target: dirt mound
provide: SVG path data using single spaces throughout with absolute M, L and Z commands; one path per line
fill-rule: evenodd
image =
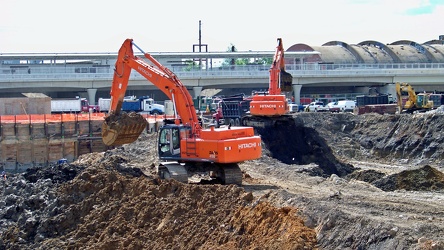
M 427 166 L 409 170 L 405 170 L 399 173 L 386 176 L 384 173 L 373 170 L 356 171 L 346 176 L 346 179 L 350 180 L 353 179 L 367 182 L 385 191 L 405 190 L 410 191 L 435 191 L 444 190 L 444 174 L 436 169 L 426 165 Z
M 310 168 L 309 174 L 316 175 L 327 177 L 333 174 L 340 176 L 344 176 L 356 170 L 352 165 L 344 163 L 338 160 L 333 154 L 325 139 L 321 137 L 315 129 L 304 126 L 304 122 L 299 118 L 295 117 L 284 122 L 276 123 L 274 127 L 256 128 L 257 133 L 261 135 L 262 140 L 265 144 L 267 149 L 270 153 L 270 156 L 286 164 L 291 164 L 304 165 L 314 163 L 319 166 L 316 168 Z
M 253 199 L 253 195 L 236 186 L 210 185 L 187 185 L 171 180 L 160 180 L 153 177 L 144 175 L 140 169 L 129 166 L 131 160 L 117 152 L 131 153 L 120 148 L 104 153 L 96 153 L 83 156 L 76 164 L 56 166 L 52 169 L 83 169 L 70 181 L 55 186 L 48 178 L 48 185 L 39 185 L 36 189 L 45 189 L 52 188 L 58 194 L 39 198 L 40 206 L 29 206 L 27 197 L 21 197 L 23 203 L 14 205 L 13 210 L 17 215 L 4 222 L 5 229 L 2 234 L 0 249 L 7 248 L 33 249 L 38 248 L 113 249 L 195 249 L 198 245 L 202 249 L 229 249 L 252 248 L 267 246 L 285 249 L 315 248 L 316 235 L 313 229 L 305 227 L 295 208 L 277 208 Z M 31 171 L 26 182 L 41 182 L 40 176 L 56 179 L 66 178 L 64 171 L 51 171 L 39 168 Z M 50 211 L 44 207 L 44 203 L 51 204 Z M 16 223 L 24 220 L 27 223 Z
M 403 189 L 409 191 L 431 191 L 444 190 L 444 173 L 441 172 L 427 165 L 418 169 L 406 170 L 401 172 L 397 174 L 390 175 L 386 177 L 375 181 L 371 183 L 381 189 L 385 191 L 391 191 Z

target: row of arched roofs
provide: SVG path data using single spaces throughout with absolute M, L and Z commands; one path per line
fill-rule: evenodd
M 437 40 L 433 40 L 420 44 L 416 42 L 407 40 L 401 40 L 388 44 L 384 44 L 380 42 L 371 40 L 361 42 L 358 44 L 350 44 L 340 41 L 331 41 L 326 43 L 321 46 L 312 46 L 305 44 L 295 44 L 288 48 L 287 51 L 317 51 L 321 54 L 304 58 L 304 62 L 346 64 L 353 64 L 357 63 L 361 64 L 388 63 L 444 63 L 444 34 Z

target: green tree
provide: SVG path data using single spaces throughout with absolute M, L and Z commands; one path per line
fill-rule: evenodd
M 199 69 L 200 68 L 198 64 L 193 60 L 186 60 L 185 63 L 187 65 L 184 69 L 184 71 L 191 71 L 197 69 Z
M 232 58 L 227 58 L 223 60 L 222 66 L 237 65 L 249 65 L 253 64 L 260 65 L 271 65 L 273 58 L 236 58 L 238 59 Z M 234 44 L 231 43 L 229 47 L 228 47 L 226 51 L 229 52 L 236 52 L 238 51 Z

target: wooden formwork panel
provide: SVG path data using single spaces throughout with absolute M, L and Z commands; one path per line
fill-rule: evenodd
M 62 131 L 62 123 L 60 122 L 48 122 L 47 125 L 47 131 L 48 135 L 60 135 Z
M 91 129 L 93 134 L 97 133 L 100 134 L 101 134 L 102 127 L 103 121 L 103 120 L 91 120 Z
M 63 145 L 63 158 L 67 159 L 70 163 L 71 162 L 78 158 L 77 153 L 76 155 L 77 149 L 76 151 L 77 143 L 77 139 L 65 139 Z
M 17 163 L 20 164 L 31 164 L 32 162 L 32 157 L 33 145 L 29 139 L 27 140 L 18 140 L 17 143 Z
M 46 127 L 45 123 L 33 123 L 32 125 L 31 134 L 32 138 L 47 138 Z
M 30 124 L 26 124 L 16 123 L 16 136 L 21 137 L 29 138 L 30 136 Z
M 79 140 L 78 143 L 78 155 L 82 155 L 85 154 L 90 153 L 92 152 L 91 147 L 91 140 Z
M 32 160 L 35 164 L 40 165 L 46 165 L 48 161 L 48 146 L 47 148 L 48 140 L 46 139 L 34 139 L 32 142 L 33 147 L 32 156 Z
M 1 125 L 1 129 L 2 137 L 11 137 L 15 136 L 15 123 L 2 123 Z
M 16 161 L 17 151 L 17 140 L 15 139 L 7 139 L 9 140 L 4 140 L 1 142 L 1 146 L 2 158 L 3 159 L 6 161 Z
M 90 122 L 87 120 L 83 120 L 85 121 L 78 121 L 78 125 L 79 133 L 77 133 L 81 136 L 84 135 L 88 136 L 90 133 Z
M 62 127 L 63 125 L 63 136 L 66 136 L 73 135 L 77 133 L 77 126 L 75 121 L 64 121 Z
M 92 152 L 103 152 L 109 149 L 110 147 L 104 144 L 102 140 L 92 140 L 91 143 L 91 148 Z
M 47 145 L 48 151 L 48 161 L 51 162 L 56 162 L 60 159 L 64 158 L 63 155 L 63 141 L 59 139 L 53 139 L 48 141 L 48 147 Z

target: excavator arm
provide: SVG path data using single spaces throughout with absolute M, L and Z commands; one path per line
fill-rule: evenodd
M 278 43 L 271 67 L 270 68 L 269 91 L 269 95 L 280 95 L 282 91 L 291 91 L 292 85 L 292 75 L 285 71 L 284 49 L 283 46 L 282 39 L 278 37 L 277 41 Z
M 113 80 L 110 93 L 111 99 L 109 112 L 102 127 L 102 136 L 103 140 L 106 145 L 119 145 L 135 141 L 146 126 L 146 121 L 142 116 L 134 114 L 130 116 L 124 114 L 120 114 L 122 105 L 132 69 L 136 70 L 149 81 L 161 90 L 168 98 L 172 100 L 178 115 L 175 119 L 176 124 L 181 123 L 191 127 L 191 134 L 199 134 L 201 129 L 192 98 L 186 88 L 173 72 L 162 65 L 149 54 L 144 52 L 134 44 L 132 39 L 126 39 L 120 48 L 115 66 Z M 133 45 L 138 48 L 153 65 L 148 64 L 145 60 L 135 55 L 133 51 Z
M 285 94 L 281 94 L 281 91 L 292 91 L 292 75 L 285 71 L 284 51 L 281 37 L 277 39 L 278 42 L 272 64 L 270 68 L 269 87 L 268 93 L 263 95 L 259 94 L 254 95 L 250 104 L 250 114 L 254 116 L 265 116 L 269 117 L 276 116 L 280 116 L 288 113 L 288 105 Z

